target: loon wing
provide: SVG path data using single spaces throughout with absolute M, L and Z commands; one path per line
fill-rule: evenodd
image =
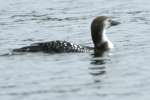
M 57 40 L 58 41 L 53 41 L 38 43 L 34 43 L 29 46 L 24 47 L 16 49 L 13 49 L 13 51 L 18 52 L 41 52 L 39 51 L 43 52 L 54 53 L 71 52 L 87 52 L 85 51 L 90 50 L 90 46 L 89 48 L 87 47 L 82 46 L 78 45 L 65 41 L 61 41 Z

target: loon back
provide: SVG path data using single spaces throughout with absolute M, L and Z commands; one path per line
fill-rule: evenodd
M 55 40 L 57 41 L 53 41 L 38 43 L 34 43 L 29 46 L 24 47 L 16 49 L 13 49 L 13 51 L 18 52 L 41 52 L 39 51 L 50 53 L 56 53 L 71 52 L 87 52 L 91 50 L 92 49 L 94 48 L 91 47 L 83 46 L 75 44 L 65 41 Z

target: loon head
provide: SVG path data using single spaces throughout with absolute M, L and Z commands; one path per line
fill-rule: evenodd
M 93 21 L 91 25 L 91 34 L 94 45 L 95 50 L 107 50 L 113 48 L 113 45 L 107 37 L 105 33 L 107 29 L 111 27 L 111 26 L 115 26 L 121 23 L 117 22 L 118 21 L 113 21 L 111 17 L 103 16 L 99 16 L 97 17 L 93 20 Z

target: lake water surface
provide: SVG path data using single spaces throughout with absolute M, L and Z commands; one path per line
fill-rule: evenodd
M 28 53 L 20 55 L 15 55 L 1 56 L 0 59 L 0 100 L 146 100 L 150 99 L 150 33 L 150 0 L 6 0 L 0 0 L 0 55 L 2 55 L 8 52 L 12 49 L 28 45 L 35 42 L 38 42 L 54 40 L 65 40 L 80 44 L 93 46 L 90 34 L 90 24 L 94 17 L 102 15 L 110 16 L 122 23 L 118 26 L 110 28 L 107 33 L 108 36 L 115 46 L 115 48 L 108 54 L 102 57 L 95 58 L 89 53 L 71 53 L 55 54 L 33 53 Z

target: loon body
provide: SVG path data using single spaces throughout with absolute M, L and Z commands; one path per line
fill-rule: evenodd
M 87 52 L 93 49 L 92 47 L 84 46 L 79 45 L 71 43 L 71 42 L 56 40 L 57 41 L 53 41 L 38 43 L 34 43 L 29 46 L 23 47 L 18 49 L 14 49 L 13 51 L 20 52 L 39 52 L 41 51 L 49 53 L 55 53 L 70 52 Z
M 40 52 L 55 53 L 72 52 L 87 52 L 93 50 L 96 52 L 104 50 L 107 50 L 113 48 L 113 44 L 111 42 L 107 37 L 105 33 L 108 28 L 112 26 L 118 25 L 119 23 L 120 22 L 112 21 L 111 17 L 103 16 L 99 16 L 97 17 L 92 21 L 91 28 L 91 34 L 94 45 L 94 47 L 83 46 L 76 44 L 71 43 L 66 41 L 61 41 L 59 40 L 46 42 L 38 43 L 34 43 L 29 46 L 24 47 L 15 49 L 12 50 L 15 52 Z

